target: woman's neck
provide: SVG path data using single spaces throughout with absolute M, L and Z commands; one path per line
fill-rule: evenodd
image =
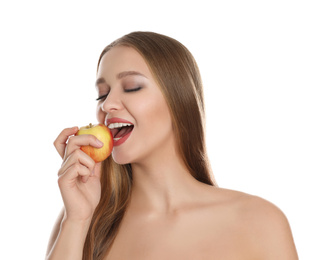
M 139 212 L 145 212 L 151 214 L 169 214 L 177 210 L 186 204 L 197 199 L 194 194 L 198 193 L 203 184 L 197 181 L 190 173 L 179 157 L 170 155 L 165 158 L 158 158 L 154 160 L 148 160 L 147 163 L 133 163 L 132 165 L 133 181 L 130 208 L 138 209 Z

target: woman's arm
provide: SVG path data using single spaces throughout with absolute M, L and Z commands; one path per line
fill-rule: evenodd
M 64 208 L 60 214 L 53 229 L 49 243 L 47 253 L 47 260 L 82 260 L 83 248 L 92 217 L 95 209 L 99 202 L 101 193 L 100 173 L 101 163 L 97 163 L 80 149 L 82 146 L 89 145 L 99 148 L 104 144 L 100 142 L 92 135 L 73 136 L 77 132 L 77 128 L 68 128 L 63 130 L 54 143 L 56 148 L 63 160 L 62 165 L 58 173 L 58 183 L 64 204 Z
M 49 240 L 47 248 L 46 257 L 48 257 L 55 243 L 60 232 L 60 231 L 62 220 L 64 217 L 65 210 L 64 207 L 63 207 L 58 216 L 52 230 Z
M 61 214 L 64 219 L 60 219 L 60 215 L 58 219 L 53 230 L 52 235 L 49 242 L 46 260 L 71 260 L 82 259 L 83 249 L 84 244 L 86 237 L 90 224 L 90 220 L 84 221 L 70 221 L 65 218 L 64 214 Z

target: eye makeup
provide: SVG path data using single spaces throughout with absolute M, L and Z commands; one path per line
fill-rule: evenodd
M 135 88 L 124 89 L 124 92 L 127 93 L 139 91 L 139 90 L 143 88 L 140 86 L 139 86 Z M 108 95 L 109 93 L 102 95 L 97 98 L 96 101 L 104 100 Z
M 138 87 L 131 89 L 126 89 L 123 91 L 128 92 L 134 92 L 139 90 L 143 87 L 139 86 Z
M 109 93 L 106 94 L 101 96 L 100 96 L 95 100 L 98 101 L 105 99 L 108 95 Z
M 131 93 L 136 92 L 144 88 L 146 78 L 139 76 L 134 76 L 130 74 L 124 77 L 119 82 L 124 93 Z M 102 94 L 95 100 L 97 101 L 101 101 L 106 99 L 109 94 L 111 90 L 111 89 L 110 85 L 106 84 L 106 86 L 102 88 L 97 85 L 100 93 Z M 102 82 L 106 83 L 105 81 Z

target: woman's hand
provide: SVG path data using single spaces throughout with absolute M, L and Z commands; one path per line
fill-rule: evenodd
M 55 141 L 54 145 L 63 160 L 62 165 L 58 173 L 59 178 L 58 182 L 65 208 L 65 219 L 72 221 L 90 221 L 94 211 L 100 200 L 101 192 L 100 175 L 101 167 L 101 163 L 96 163 L 85 153 L 80 148 L 81 146 L 90 145 L 97 148 L 104 146 L 94 135 L 86 135 L 74 136 L 78 130 L 78 127 L 73 128 L 67 128 L 62 131 Z

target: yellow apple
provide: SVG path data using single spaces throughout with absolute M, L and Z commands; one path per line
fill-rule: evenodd
M 113 145 L 113 137 L 111 132 L 108 127 L 102 124 L 92 125 L 91 123 L 88 125 L 80 128 L 76 135 L 81 135 L 88 134 L 93 135 L 104 144 L 102 148 L 97 148 L 90 146 L 82 146 L 81 149 L 83 151 L 91 157 L 95 162 L 99 162 L 103 161 L 112 153 Z

